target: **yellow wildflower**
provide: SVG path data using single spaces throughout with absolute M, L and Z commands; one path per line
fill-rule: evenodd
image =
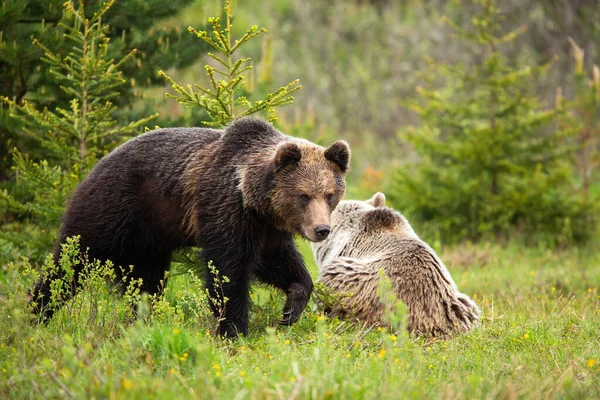
M 127 390 L 132 389 L 134 386 L 133 382 L 129 379 L 125 378 L 121 380 L 121 387 Z

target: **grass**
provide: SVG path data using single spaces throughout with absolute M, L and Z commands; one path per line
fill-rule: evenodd
M 365 398 L 600 398 L 600 254 L 594 249 L 553 250 L 481 244 L 453 247 L 440 252 L 461 291 L 473 296 L 483 310 L 483 326 L 470 334 L 446 341 L 409 338 L 403 333 L 365 327 L 323 317 L 313 302 L 297 324 L 288 328 L 274 328 L 283 304 L 283 295 L 261 286 L 254 293 L 249 336 L 232 341 L 215 338 L 209 332 L 214 326 L 198 281 L 187 275 L 173 277 L 168 286 L 164 300 L 156 302 L 153 315 L 142 314 L 138 320 L 126 317 L 119 302 L 101 299 L 107 296 L 98 288 L 79 295 L 75 304 L 98 303 L 98 313 L 75 312 L 77 306 L 65 308 L 46 326 L 29 323 L 24 292 L 28 281 L 12 267 L 5 266 L 0 280 L 0 398 L 218 398 L 222 399 Z M 315 278 L 317 274 L 307 243 L 300 243 Z

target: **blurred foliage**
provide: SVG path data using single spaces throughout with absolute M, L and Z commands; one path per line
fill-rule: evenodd
M 112 149 L 124 139 L 135 134 L 156 115 L 123 125 L 118 123 L 113 116 L 118 108 L 112 102 L 120 93 L 120 88 L 127 83 L 120 68 L 133 58 L 133 50 L 117 61 L 109 58 L 110 50 L 107 26 L 102 23 L 102 19 L 114 2 L 110 1 L 90 18 L 86 17 L 82 3 L 76 8 L 72 2 L 65 3 L 65 19 L 69 24 L 61 22 L 59 26 L 65 33 L 65 39 L 71 46 L 67 54 L 57 54 L 36 40 L 34 44 L 42 49 L 44 55 L 42 59 L 61 90 L 64 98 L 69 98 L 68 107 L 51 110 L 47 108 L 39 109 L 34 104 L 24 100 L 20 103 L 5 97 L 0 97 L 0 102 L 8 106 L 12 116 L 20 121 L 22 133 L 44 150 L 45 158 L 37 162 L 28 154 L 15 149 L 14 156 L 15 168 L 22 189 L 31 196 L 23 200 L 6 190 L 0 191 L 0 207 L 27 219 L 32 225 L 15 223 L 5 226 L 0 234 L 0 244 L 4 241 L 36 261 L 41 261 L 54 243 L 66 202 L 70 194 L 102 156 Z
M 164 101 L 165 80 L 156 73 L 163 69 L 173 82 L 196 82 L 196 88 L 182 87 L 194 102 L 211 91 L 213 112 L 218 90 L 225 102 L 232 97 L 224 82 L 238 80 L 234 97 L 251 108 L 277 90 L 274 82 L 292 82 L 301 77 L 304 89 L 294 93 L 294 107 L 275 108 L 276 126 L 286 133 L 325 145 L 336 139 L 348 139 L 353 150 L 352 168 L 348 176 L 347 198 L 362 198 L 382 189 L 410 219 L 431 222 L 419 230 L 430 230 L 433 240 L 458 240 L 508 232 L 547 233 L 549 242 L 578 240 L 589 234 L 600 193 L 598 166 L 598 70 L 593 68 L 600 54 L 600 3 L 593 0 L 497 0 L 503 32 L 517 32 L 495 47 L 495 56 L 488 55 L 485 44 L 456 39 L 482 6 L 477 2 L 462 0 L 334 0 L 326 2 L 316 0 L 232 1 L 230 20 L 221 12 L 223 41 L 211 39 L 226 52 L 214 52 L 227 66 L 208 56 L 204 22 L 208 15 L 218 15 L 225 2 L 214 0 L 177 0 L 172 2 L 119 0 L 103 16 L 110 42 L 105 60 L 119 60 L 137 48 L 131 61 L 120 65 L 124 82 L 112 98 L 111 118 L 117 128 L 158 111 L 161 115 L 153 124 L 195 126 L 212 119 L 202 106 L 185 110 L 186 104 Z M 45 49 L 30 44 L 35 37 L 55 56 L 65 58 L 72 49 L 61 23 L 69 20 L 60 2 L 49 0 L 34 1 L 6 0 L 0 10 L 0 94 L 14 104 L 0 103 L 0 189 L 4 189 L 2 234 L 19 233 L 23 251 L 37 261 L 53 240 L 66 199 L 94 162 L 122 139 L 111 134 L 89 145 L 90 153 L 69 182 L 67 174 L 58 180 L 55 168 L 68 171 L 79 162 L 75 156 L 55 151 L 67 144 L 44 143 L 48 130 L 34 128 L 35 119 L 14 111 L 24 104 L 54 117 L 52 124 L 67 123 L 60 110 L 72 113 L 72 97 L 59 86 L 76 88 L 58 79 L 41 59 Z M 244 38 L 247 26 L 269 26 L 270 33 L 237 45 L 225 36 Z M 240 74 L 231 70 L 237 60 L 253 59 L 257 66 Z M 21 251 L 1 243 L 0 259 L 14 259 Z M 88 19 L 103 6 L 98 0 L 84 0 Z M 60 138 L 77 150 L 77 138 Z M 44 206 L 47 218 L 31 210 Z M 509 80 L 494 83 L 494 73 Z M 44 236 L 43 246 L 28 246 Z M 201 68 L 209 64 L 214 80 Z M 410 179 L 400 179 L 395 170 L 408 174 Z M 412 178 L 423 185 L 408 188 Z M 17 146 L 14 161 L 8 151 Z M 443 15 L 453 24 L 439 23 Z M 499 97 L 491 102 L 485 99 L 492 94 Z M 214 31 L 217 18 L 207 25 Z M 226 122 L 218 111 L 212 116 Z M 422 88 L 415 100 L 414 87 Z M 245 108 L 236 106 L 235 113 L 242 113 Z
M 574 125 L 577 133 L 575 138 L 578 145 L 577 167 L 579 178 L 581 182 L 581 189 L 584 199 L 596 198 L 598 194 L 590 194 L 591 187 L 594 180 L 594 171 L 600 164 L 600 68 L 594 63 L 592 70 L 591 79 L 589 79 L 585 71 L 584 58 L 585 51 L 569 36 L 569 40 L 573 46 L 575 62 L 574 72 L 575 80 L 575 91 L 572 100 L 566 102 L 565 106 L 570 112 L 565 123 Z M 562 90 L 559 90 L 558 104 L 562 103 Z
M 563 242 L 584 240 L 592 234 L 596 210 L 591 203 L 573 195 L 571 160 L 575 147 L 571 145 L 573 130 L 557 124 L 560 109 L 546 109 L 540 106 L 531 85 L 550 65 L 533 66 L 514 63 L 501 53 L 500 48 L 514 41 L 522 30 L 503 32 L 501 24 L 505 17 L 492 0 L 480 0 L 481 11 L 472 18 L 468 28 L 463 28 L 447 19 L 459 39 L 469 44 L 468 49 L 479 62 L 471 65 L 451 64 L 429 61 L 429 73 L 423 74 L 424 87 L 417 87 L 418 98 L 408 102 L 409 107 L 421 117 L 421 126 L 407 128 L 400 137 L 409 143 L 419 158 L 415 166 L 406 165 L 398 170 L 390 196 L 393 204 L 419 220 L 432 222 L 437 226 L 444 242 L 452 242 L 467 238 L 475 239 L 492 233 L 502 237 L 513 229 L 521 230 L 533 241 L 540 238 L 535 234 L 543 233 L 549 240 Z

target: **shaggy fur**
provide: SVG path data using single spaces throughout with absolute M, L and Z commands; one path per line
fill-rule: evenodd
M 296 321 L 305 307 L 313 287 L 311 278 L 293 240 L 293 234 L 299 234 L 312 241 L 321 240 L 329 233 L 329 216 L 345 192 L 344 174 L 348 167 L 350 152 L 348 145 L 340 140 L 327 149 L 307 141 L 286 136 L 262 120 L 246 118 L 235 122 L 223 130 L 196 128 L 161 129 L 141 135 L 124 144 L 102 159 L 72 195 L 65 214 L 55 258 L 58 263 L 61 243 L 69 236 L 80 235 L 82 249 L 89 248 L 89 258 L 113 261 L 115 265 L 134 265 L 133 276 L 143 278 L 143 291 L 157 293 L 160 283 L 169 267 L 172 251 L 183 246 L 199 245 L 206 262 L 211 260 L 219 272 L 231 281 L 223 287 L 223 295 L 229 299 L 225 307 L 225 319 L 220 325 L 220 333 L 231 337 L 248 332 L 249 282 L 255 276 L 287 293 L 281 324 L 290 324 Z M 42 311 L 50 294 L 50 281 L 58 276 L 37 284 L 32 293 L 38 312 Z M 217 297 L 210 275 L 207 286 L 212 297 Z M 45 317 L 51 317 L 51 310 L 45 310 Z
M 369 201 L 341 201 L 331 216 L 333 229 L 327 240 L 312 244 L 313 253 L 320 269 L 320 281 L 335 292 L 352 294 L 352 296 L 342 296 L 342 309 L 336 311 L 340 315 L 348 315 L 370 323 L 381 323 L 383 308 L 377 293 L 380 268 L 390 278 L 395 295 L 408 306 L 407 328 L 410 332 L 438 337 L 470 331 L 479 324 L 480 311 L 475 303 L 467 296 L 459 292 L 447 269 L 432 249 L 416 235 L 406 218 L 392 209 L 385 207 L 385 196 L 379 192 Z

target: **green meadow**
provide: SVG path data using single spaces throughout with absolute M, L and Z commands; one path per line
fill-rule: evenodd
M 482 326 L 469 334 L 447 340 L 410 337 L 402 330 L 398 332 L 325 317 L 313 301 L 298 323 L 290 327 L 276 327 L 284 295 L 261 285 L 254 286 L 249 336 L 234 341 L 221 339 L 210 334 L 216 322 L 209 312 L 200 281 L 188 274 L 173 276 L 167 284 L 164 300 L 156 303 L 152 314 L 133 318 L 123 310 L 124 298 L 112 296 L 105 288 L 84 290 L 46 325 L 31 323 L 25 304 L 26 278 L 11 266 L 5 266 L 0 283 L 0 398 L 213 398 L 217 399 L 426 398 L 600 398 L 600 255 L 595 248 L 554 250 L 488 244 L 451 247 L 440 252 L 460 290 L 474 298 L 483 311 Z M 307 242 L 299 242 L 314 277 L 318 274 Z

